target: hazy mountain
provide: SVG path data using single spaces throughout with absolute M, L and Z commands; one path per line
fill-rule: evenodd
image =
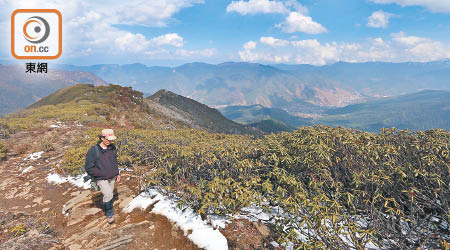
M 230 106 L 218 109 L 222 114 L 229 119 L 244 124 L 252 124 L 263 121 L 267 124 L 268 120 L 281 122 L 289 130 L 302 126 L 311 124 L 311 121 L 312 120 L 291 115 L 287 111 L 277 108 L 269 108 L 259 105 L 253 105 L 249 106 Z
M 321 108 L 317 105 L 334 106 L 342 106 L 363 98 L 359 93 L 349 88 L 345 88 L 333 81 L 323 81 L 320 85 L 299 79 L 294 73 L 271 66 L 252 63 L 239 63 L 229 62 L 215 65 L 203 63 L 191 63 L 182 65 L 178 67 L 148 67 L 141 64 L 119 65 L 97 65 L 82 67 L 67 65 L 60 65 L 59 67 L 70 70 L 78 70 L 89 71 L 110 82 L 130 86 L 145 93 L 153 93 L 162 88 L 172 91 L 214 107 L 233 105 L 247 105 L 260 104 L 267 107 L 289 108 L 291 112 L 315 112 Z
M 80 83 L 87 83 L 97 85 L 104 85 L 107 83 L 100 78 L 89 72 L 77 71 L 57 70 L 49 69 L 48 73 L 35 74 L 25 73 L 25 66 L 21 64 L 22 65 L 0 65 L 0 115 L 12 112 L 23 108 L 61 88 Z
M 357 91 L 364 96 L 389 96 L 412 93 L 425 89 L 431 89 L 450 90 L 450 59 L 437 61 L 421 63 L 416 62 L 396 63 L 379 62 L 353 63 L 340 62 L 330 65 L 318 67 L 307 65 L 273 65 L 274 67 L 291 72 L 301 79 L 319 84 L 323 81 L 334 81 L 346 87 Z
M 346 107 L 334 109 L 327 111 L 325 116 L 314 120 L 314 123 L 341 126 L 376 132 L 383 127 L 396 127 L 401 129 L 420 130 L 439 128 L 447 130 L 450 130 L 450 91 L 425 90 L 416 93 L 387 98 L 383 98 L 365 103 L 350 105 Z
M 450 59 L 432 62 L 422 63 L 384 63 L 380 62 L 358 63 L 347 63 L 341 62 L 330 65 L 321 66 L 301 65 L 265 65 L 252 63 L 230 62 L 215 65 L 203 63 L 190 63 L 175 67 L 149 67 L 142 64 L 77 66 L 69 65 L 58 65 L 64 69 L 89 71 L 109 82 L 130 86 L 142 92 L 150 94 L 162 89 L 166 89 L 172 91 L 214 107 L 220 107 L 234 105 L 249 105 L 260 104 L 266 107 L 282 108 L 293 114 L 316 113 L 322 113 L 327 106 L 343 106 L 364 101 L 373 97 L 391 96 L 411 93 L 426 89 L 450 90 Z

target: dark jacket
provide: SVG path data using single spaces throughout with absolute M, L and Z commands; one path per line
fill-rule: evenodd
M 92 146 L 87 153 L 85 163 L 85 170 L 89 175 L 94 177 L 98 180 L 105 180 L 113 178 L 119 174 L 118 164 L 117 159 L 117 152 L 116 148 L 114 144 L 110 144 L 107 149 L 102 149 L 100 145 L 96 144 L 97 145 Z M 97 160 L 97 155 L 95 147 L 98 147 L 99 151 L 99 155 Z

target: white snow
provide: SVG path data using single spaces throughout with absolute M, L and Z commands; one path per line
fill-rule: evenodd
M 64 124 L 62 122 L 58 121 L 58 122 L 55 123 L 57 124 L 52 124 L 48 127 L 53 128 L 59 128 L 64 127 Z
M 47 178 L 48 183 L 55 184 L 61 184 L 67 182 L 75 186 L 80 187 L 84 189 L 89 189 L 90 187 L 90 181 L 84 182 L 83 177 L 87 174 L 79 175 L 78 175 L 74 177 L 70 176 L 66 177 L 63 177 L 56 173 L 52 173 L 48 175 Z
M 186 208 L 182 210 L 178 208 L 175 200 L 166 197 L 154 189 L 149 189 L 148 191 L 142 193 L 134 199 L 128 206 L 123 209 L 124 212 L 128 213 L 132 211 L 133 209 L 138 208 L 145 210 L 150 205 L 155 204 L 151 212 L 156 214 L 163 215 L 176 224 L 194 244 L 201 248 L 204 248 L 208 250 L 215 250 L 228 249 L 227 239 L 221 234 L 219 230 L 214 229 L 204 221 L 190 208 Z M 220 222 L 216 222 L 216 224 L 220 224 Z
M 33 161 L 38 159 L 41 158 L 41 157 L 44 152 L 45 151 L 39 151 L 41 152 L 36 152 L 28 155 L 24 160 L 33 160 Z
M 33 166 L 30 166 L 28 167 L 23 170 L 22 169 L 22 174 L 26 173 L 32 170 L 33 168 Z

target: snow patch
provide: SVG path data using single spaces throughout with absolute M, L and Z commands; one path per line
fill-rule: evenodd
M 22 174 L 29 172 L 33 169 L 33 166 L 30 166 L 28 167 L 23 170 L 22 169 Z
M 48 183 L 53 184 L 57 184 L 55 185 L 61 184 L 67 182 L 75 186 L 80 187 L 84 189 L 88 189 L 91 187 L 90 182 L 91 181 L 84 182 L 83 177 L 87 175 L 85 174 L 79 175 L 72 177 L 74 176 L 63 177 L 60 175 L 56 173 L 50 173 L 47 177 L 47 179 Z
M 132 211 L 133 209 L 138 208 L 145 210 L 149 206 L 155 204 L 151 212 L 156 214 L 163 215 L 173 222 L 182 230 L 189 239 L 199 247 L 209 250 L 215 250 L 228 249 L 227 239 L 221 234 L 219 230 L 214 229 L 204 221 L 190 208 L 186 208 L 182 210 L 178 208 L 175 200 L 166 197 L 154 189 L 149 189 L 148 191 L 142 193 L 134 199 L 128 206 L 123 209 L 124 212 L 128 213 Z M 212 223 L 218 225 L 224 223 L 221 221 Z M 189 230 L 192 233 L 188 234 Z
M 30 154 L 25 158 L 23 159 L 26 160 L 31 160 L 33 161 L 38 159 L 41 158 L 41 157 L 44 152 L 45 151 L 39 151 L 41 152 L 37 152 Z
M 48 127 L 53 128 L 60 128 L 64 127 L 64 124 L 62 122 L 58 121 L 58 122 L 55 123 L 57 124 L 52 124 Z

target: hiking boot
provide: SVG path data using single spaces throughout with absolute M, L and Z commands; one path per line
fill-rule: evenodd
M 112 216 L 107 218 L 108 223 L 110 224 L 114 223 L 115 220 L 114 215 Z

